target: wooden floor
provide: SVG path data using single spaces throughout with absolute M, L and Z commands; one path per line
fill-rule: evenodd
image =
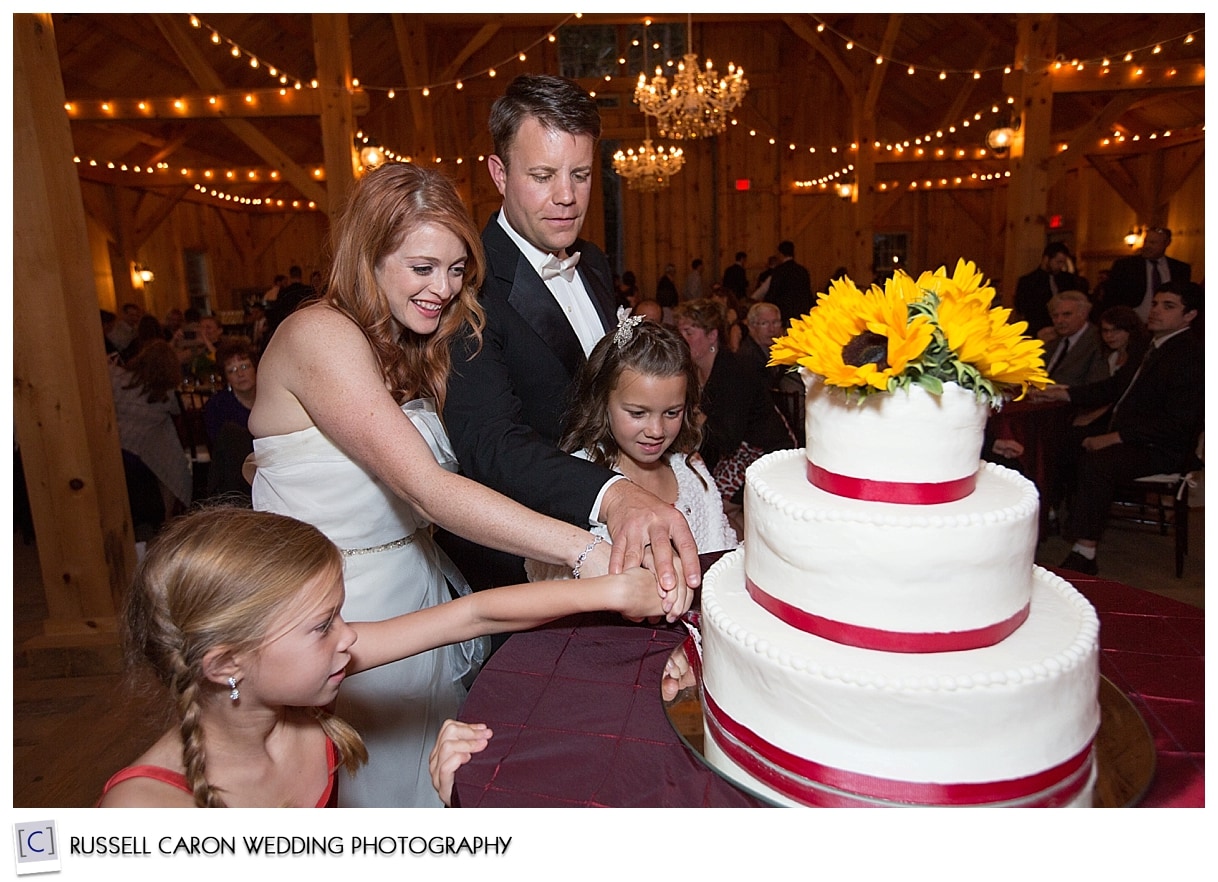
M 118 675 L 35 680 L 21 647 L 25 640 L 38 634 L 45 611 L 35 548 L 14 537 L 13 807 L 86 807 L 94 804 L 107 777 L 136 757 L 169 723 L 159 689 L 148 683 L 133 684 Z M 1173 541 L 1153 530 L 1115 525 L 1110 528 L 1100 549 L 1100 575 L 1204 608 L 1204 509 L 1194 509 L 1190 524 L 1190 551 L 1182 580 L 1174 577 Z M 1037 563 L 1048 566 L 1059 564 L 1069 550 L 1063 540 L 1049 537 L 1038 549 Z

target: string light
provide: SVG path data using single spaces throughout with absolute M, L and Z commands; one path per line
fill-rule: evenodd
M 995 66 L 979 69 L 948 69 L 932 68 L 896 58 L 885 58 L 879 50 L 870 48 L 856 38 L 837 30 L 822 19 L 814 16 L 818 22 L 816 29 L 818 33 L 828 32 L 842 40 L 845 49 L 851 51 L 856 49 L 874 56 L 877 64 L 882 61 L 906 67 L 909 76 L 919 72 L 937 73 L 938 79 L 945 80 L 951 75 L 965 76 L 975 80 L 988 73 L 999 71 L 1007 75 L 1012 71 L 1009 65 Z M 1179 40 L 1184 46 L 1194 42 L 1197 31 L 1191 31 L 1166 40 L 1138 46 L 1126 51 L 1124 55 L 1124 62 L 1131 62 L 1136 55 L 1148 52 L 1152 55 L 1159 55 L 1163 51 L 1164 45 Z M 1092 59 L 1072 59 L 1066 66 L 1083 69 L 1086 64 L 1107 64 L 1108 60 L 1100 56 Z M 1055 60 L 1053 66 L 1059 67 L 1064 63 Z
M 277 79 L 282 85 L 286 85 L 288 81 L 295 80 L 295 88 L 301 88 L 301 80 L 285 73 L 276 65 L 268 65 L 255 54 L 244 48 L 231 39 L 221 36 L 220 32 L 206 23 L 195 15 L 191 14 L 189 18 L 189 23 L 193 28 L 201 30 L 206 29 L 210 31 L 209 41 L 216 46 L 225 44 L 229 45 L 229 54 L 235 58 L 248 57 L 250 67 L 254 69 L 265 69 L 269 76 Z M 312 83 L 313 88 L 318 87 L 315 79 Z
M 554 28 L 528 46 L 515 51 L 498 64 L 454 79 L 412 86 L 398 85 L 364 85 L 364 91 L 382 91 L 393 100 L 402 89 L 415 89 L 428 96 L 431 89 L 449 85 L 461 90 L 466 82 L 481 76 L 496 77 L 498 69 L 514 61 L 527 58 L 527 53 L 543 42 L 556 43 L 555 32 L 573 18 L 582 18 L 581 13 L 566 15 Z M 887 63 L 904 67 L 908 76 L 929 72 L 944 80 L 950 75 L 967 76 L 975 80 L 990 72 L 1012 73 L 1010 64 L 980 69 L 961 70 L 930 68 L 897 58 L 887 57 L 856 39 L 840 33 L 823 21 L 817 21 L 816 32 L 828 32 L 840 38 L 854 49 L 873 55 L 876 64 Z M 282 86 L 301 90 L 305 81 L 286 72 L 276 64 L 272 64 L 228 38 L 196 16 L 189 15 L 191 27 L 208 33 L 208 41 L 215 46 L 226 47 L 233 57 L 248 57 L 250 68 L 264 70 Z M 939 159 L 946 160 L 968 158 L 959 148 L 949 155 L 941 151 L 929 158 L 919 147 L 969 128 L 971 122 L 981 121 L 981 111 L 943 130 L 914 139 L 912 158 L 905 155 L 912 148 L 909 141 L 872 144 L 875 149 L 898 159 Z M 1062 66 L 1056 59 L 1052 66 L 1057 69 L 1085 70 L 1088 64 L 1098 65 L 1101 75 L 1107 75 L 1113 67 L 1112 57 L 1120 56 L 1126 64 L 1134 62 L 1135 56 L 1146 53 L 1159 57 L 1168 45 L 1178 40 L 1184 45 L 1193 44 L 1202 28 L 1169 39 L 1090 59 L 1074 59 Z M 1119 146 L 1142 139 L 1152 141 L 1172 137 L 1172 131 L 1164 130 L 1140 135 L 1118 132 L 1099 141 L 1097 146 L 1104 148 Z M 826 187 L 853 166 L 846 166 L 812 181 L 795 182 L 798 189 L 806 189 Z M 828 147 L 806 146 L 808 153 L 815 156 L 819 150 L 831 155 L 857 151 L 857 145 L 846 147 L 832 145 Z M 75 157 L 74 162 L 95 167 L 104 164 L 109 168 L 132 174 L 137 166 L 123 166 Z M 63 104 L 70 118 L 87 115 L 80 101 L 71 101 Z M 142 115 L 157 114 L 157 101 L 146 99 L 136 105 Z M 211 178 L 212 172 L 199 169 L 181 168 L 177 174 L 186 179 L 201 175 Z M 382 147 L 388 160 L 411 163 L 413 158 Z M 116 114 L 117 105 L 113 102 L 104 101 L 94 105 L 107 114 Z M 148 167 L 137 173 L 144 175 L 169 170 L 163 163 L 156 168 Z M 186 109 L 182 99 L 175 99 L 170 106 L 179 113 Z M 256 180 L 256 169 L 243 173 L 248 180 Z M 789 151 L 803 151 L 804 146 L 788 143 Z M 217 98 L 213 96 L 207 100 L 211 107 L 219 109 Z M 314 179 L 321 180 L 323 173 L 320 168 L 311 173 Z M 238 204 L 258 204 L 242 202 L 240 197 L 230 197 L 224 201 L 234 201 Z M 447 160 L 459 164 L 469 160 L 465 156 Z M 272 170 L 264 176 L 278 181 L 278 173 Z M 1167 77 L 1179 75 L 1174 67 L 1164 72 Z M 315 210 L 314 204 L 297 200 L 297 204 Z M 1139 65 L 1134 76 L 1145 76 L 1145 71 Z M 278 200 L 277 207 L 283 208 L 293 203 Z M 902 186 L 896 182 L 885 182 L 887 188 Z M 318 81 L 314 79 L 309 81 L 310 88 L 318 88 Z M 922 181 L 921 189 L 929 188 L 932 182 Z M 919 184 L 916 180 L 905 185 L 915 189 Z M 995 180 L 998 176 L 981 176 L 981 180 Z M 732 118 L 729 123 L 734 127 L 738 126 L 738 119 Z M 973 155 L 979 159 L 985 154 L 983 150 Z M 286 96 L 286 88 L 281 88 L 278 95 Z M 446 161 L 436 156 L 433 161 L 439 163 Z M 358 86 L 359 80 L 354 78 L 352 86 Z M 252 97 L 246 96 L 246 102 L 253 103 Z M 970 180 L 979 178 L 975 172 Z M 892 161 L 881 157 L 880 162 Z M 749 135 L 756 136 L 756 131 L 752 130 Z M 624 59 L 619 59 L 619 64 L 624 64 Z M 1064 143 L 1058 149 L 1065 150 Z

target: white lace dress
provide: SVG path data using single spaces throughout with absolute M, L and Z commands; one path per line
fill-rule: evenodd
M 694 536 L 700 554 L 733 549 L 740 543 L 724 511 L 721 497 L 712 478 L 700 458 L 691 459 L 686 454 L 671 454 L 667 461 L 677 480 L 678 496 L 675 505 L 684 515 Z M 531 581 L 571 578 L 570 568 L 527 559 L 524 566 Z M 593 533 L 609 540 L 608 527 L 598 522 L 589 522 L 588 529 Z M 585 450 L 572 454 L 585 459 L 591 458 Z
M 430 524 L 411 505 L 397 497 L 376 477 L 351 459 L 315 426 L 292 434 L 255 439 L 256 476 L 252 488 L 253 508 L 287 515 L 315 525 L 343 551 L 346 600 L 341 614 L 348 621 L 376 621 L 449 601 L 446 576 L 461 592 L 469 589 L 432 538 Z M 461 681 L 478 647 L 465 644 L 430 651 L 355 675 L 342 684 L 335 712 L 359 731 L 368 749 L 370 761 L 354 776 L 339 775 L 339 805 L 345 807 L 385 807 L 442 806 L 430 782 L 428 758 L 443 720 L 456 715 L 466 693 Z M 407 402 L 402 408 L 432 448 L 440 465 L 455 472 L 456 459 L 430 399 Z

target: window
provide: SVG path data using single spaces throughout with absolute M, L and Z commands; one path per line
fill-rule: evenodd
M 560 74 L 570 78 L 602 78 L 606 76 L 635 76 L 641 71 L 652 77 L 656 65 L 664 66 L 670 59 L 675 66 L 686 50 L 686 27 L 680 24 L 657 24 L 645 29 L 641 23 L 622 27 L 607 25 L 565 26 L 558 31 L 558 53 Z M 625 65 L 619 64 L 619 58 L 625 58 Z M 648 44 L 645 52 L 643 43 L 646 38 Z
M 877 277 L 886 278 L 892 274 L 895 270 L 906 266 L 908 262 L 909 244 L 909 233 L 890 233 L 875 233 L 873 239 L 873 272 Z

